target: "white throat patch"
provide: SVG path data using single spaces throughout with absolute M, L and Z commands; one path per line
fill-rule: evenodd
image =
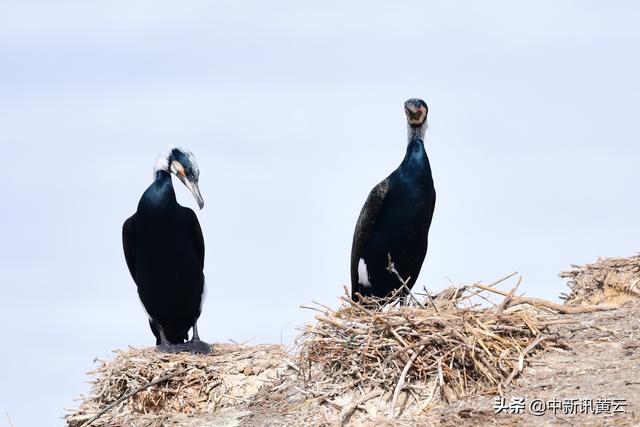
M 363 258 L 360 258 L 358 264 L 358 283 L 359 283 L 365 287 L 370 287 L 371 285 L 369 279 L 367 268 L 366 264 Z
M 409 124 L 407 124 L 408 136 L 408 142 L 410 142 L 412 138 L 412 137 L 416 136 L 420 138 L 420 139 L 424 141 L 425 137 L 426 131 L 428 128 L 428 121 L 426 118 L 424 122 L 420 127 L 415 128 L 413 127 Z

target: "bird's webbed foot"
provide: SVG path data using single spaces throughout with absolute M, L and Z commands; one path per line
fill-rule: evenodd
M 196 321 L 193 326 L 193 334 L 192 339 L 185 344 L 188 350 L 193 354 L 209 354 L 212 352 L 211 347 L 209 344 L 203 341 L 199 337 L 197 323 Z
M 201 340 L 196 338 L 189 341 L 184 345 L 186 350 L 190 351 L 193 354 L 210 354 L 212 350 L 211 351 L 211 346 L 207 343 Z
M 184 344 L 179 344 L 163 343 L 156 346 L 157 351 L 165 353 L 175 354 L 183 351 L 187 351 L 187 349 Z

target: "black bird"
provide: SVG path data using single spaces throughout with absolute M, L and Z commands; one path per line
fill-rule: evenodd
M 366 296 L 387 297 L 403 285 L 393 270 L 388 268 L 391 260 L 396 271 L 407 283 L 409 290 L 414 285 L 421 269 L 427 251 L 429 230 L 434 210 L 436 197 L 429 160 L 424 148 L 424 138 L 427 127 L 428 106 L 422 99 L 408 99 L 404 105 L 408 123 L 408 143 L 405 156 L 399 167 L 372 189 L 362 209 L 357 222 L 353 238 L 351 258 L 351 270 L 352 298 L 356 300 L 356 293 Z M 398 291 L 397 296 L 406 296 L 406 291 Z
M 139 296 L 149 318 L 149 323 L 160 351 L 173 352 L 188 350 L 192 352 L 210 353 L 210 346 L 199 339 L 197 325 L 205 292 L 205 278 L 203 272 L 205 247 L 201 228 L 196 215 L 192 210 L 177 203 L 171 177 L 172 172 L 189 189 L 201 208 L 205 205 L 198 186 L 199 171 L 193 154 L 183 149 L 171 147 L 159 156 L 154 169 L 154 180 L 141 197 L 135 214 L 125 221 L 123 228 L 123 246 L 127 265 L 137 287 Z M 191 327 L 193 331 L 192 339 L 185 344 Z

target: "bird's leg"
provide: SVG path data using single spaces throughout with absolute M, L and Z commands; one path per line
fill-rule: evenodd
M 193 332 L 192 341 L 198 340 L 198 341 L 200 340 L 198 332 L 197 323 L 198 322 L 195 322 L 193 328 Z
M 170 353 L 177 353 L 184 350 L 184 345 L 178 345 L 170 343 L 165 334 L 162 327 L 156 322 L 156 326 L 160 336 L 160 344 L 156 346 L 157 350 L 161 352 Z
M 205 342 L 200 340 L 197 327 L 197 321 L 193 326 L 193 334 L 192 338 L 186 345 L 187 349 L 193 354 L 197 353 L 201 353 L 206 354 L 211 353 L 211 349 L 210 345 Z

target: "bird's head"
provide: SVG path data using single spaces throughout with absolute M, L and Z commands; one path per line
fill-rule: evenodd
M 421 127 L 426 124 L 428 109 L 427 104 L 421 99 L 415 98 L 411 98 L 405 102 L 404 106 L 408 124 L 413 127 Z
M 154 172 L 162 170 L 172 173 L 188 188 L 196 200 L 200 209 L 204 207 L 204 201 L 200 192 L 198 184 L 199 174 L 199 169 L 196 162 L 195 157 L 191 152 L 185 149 L 176 147 L 169 147 L 165 152 L 159 156 L 155 166 Z

